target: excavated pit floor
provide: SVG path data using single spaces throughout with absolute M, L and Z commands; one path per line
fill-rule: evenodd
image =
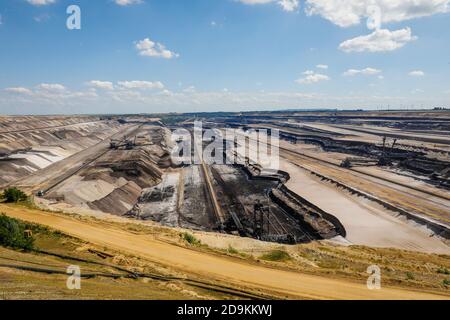
M 266 237 L 276 239 L 280 237 L 290 235 L 299 242 L 305 242 L 311 240 L 313 236 L 307 233 L 296 220 L 271 200 L 268 194 L 270 190 L 277 187 L 279 182 L 267 179 L 250 179 L 242 169 L 229 165 L 213 165 L 208 167 L 214 188 L 225 219 L 224 232 L 252 236 L 254 229 L 254 217 L 253 212 L 254 204 L 258 201 L 269 209 L 269 218 L 266 222 L 264 233 Z M 144 190 L 138 202 L 127 215 L 139 219 L 156 221 L 168 226 L 189 228 L 207 231 L 217 231 L 221 228 L 210 201 L 202 171 L 199 165 L 193 165 L 165 173 L 161 183 L 153 187 Z M 239 220 L 240 228 L 231 216 L 232 212 Z

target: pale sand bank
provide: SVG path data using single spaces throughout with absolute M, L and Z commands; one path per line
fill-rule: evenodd
M 433 235 L 431 231 L 426 228 L 405 220 L 400 217 L 393 216 L 394 213 L 387 210 L 371 201 L 360 198 L 356 198 L 345 191 L 334 186 L 323 182 L 306 171 L 285 160 L 280 161 L 281 170 L 289 172 L 291 178 L 287 184 L 288 188 L 327 212 L 337 217 L 347 229 L 347 240 L 354 244 L 381 247 L 388 247 L 427 252 L 450 254 L 450 247 Z

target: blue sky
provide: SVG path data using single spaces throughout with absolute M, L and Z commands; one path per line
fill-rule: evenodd
M 344 6 L 336 0 L 81 0 L 2 0 L 0 6 L 0 114 L 107 113 L 268 110 L 294 108 L 410 108 L 450 106 L 450 44 L 448 32 L 450 28 L 449 0 L 348 0 Z M 66 7 L 77 4 L 81 11 L 81 30 L 68 30 Z M 367 26 L 368 18 L 379 23 Z

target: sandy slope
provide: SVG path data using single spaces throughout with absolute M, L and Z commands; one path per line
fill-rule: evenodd
M 231 258 L 203 252 L 196 251 L 159 241 L 147 236 L 138 235 L 125 231 L 109 227 L 102 226 L 96 223 L 79 221 L 75 219 L 34 210 L 15 208 L 0 205 L 0 212 L 5 212 L 7 215 L 28 221 L 42 224 L 95 244 L 139 256 L 161 264 L 170 266 L 188 274 L 215 281 L 224 282 L 228 285 L 243 288 L 259 289 L 266 292 L 270 291 L 290 297 L 320 299 L 449 299 L 450 297 L 421 292 L 409 291 L 403 289 L 387 288 L 377 291 L 368 290 L 364 283 L 359 283 L 302 274 L 294 272 L 274 269 Z
M 437 237 L 432 237 L 432 232 L 424 227 L 419 226 L 391 214 L 384 208 L 370 201 L 352 196 L 333 186 L 325 184 L 305 171 L 282 158 L 281 163 L 281 169 L 290 173 L 291 179 L 287 184 L 288 188 L 338 218 L 345 227 L 347 232 L 347 240 L 354 244 L 381 247 L 387 247 L 441 254 L 450 254 L 450 247 Z

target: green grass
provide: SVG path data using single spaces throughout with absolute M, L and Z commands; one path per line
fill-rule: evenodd
M 407 272 L 406 275 L 407 280 L 415 280 L 414 274 L 410 272 Z
M 274 250 L 261 256 L 260 259 L 264 260 L 271 261 L 281 262 L 291 260 L 291 256 L 286 252 L 282 250 Z
M 189 244 L 194 246 L 198 246 L 201 245 L 201 241 L 196 238 L 195 237 L 195 236 L 189 233 L 185 232 L 180 235 L 182 239 L 188 243 Z
M 239 254 L 239 251 L 230 245 L 229 246 L 227 250 L 228 253 L 233 254 Z
M 437 271 L 437 273 L 441 274 L 450 275 L 450 272 L 447 268 L 443 267 L 441 269 L 440 267 Z

